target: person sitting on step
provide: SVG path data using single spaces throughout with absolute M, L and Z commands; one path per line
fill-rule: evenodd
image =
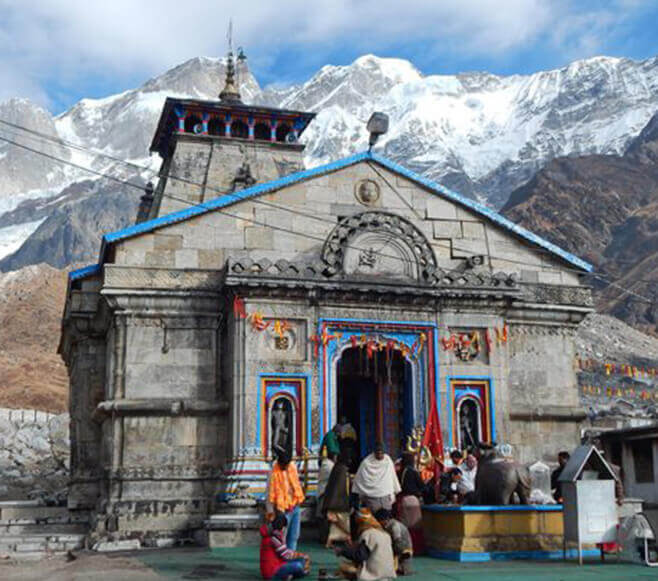
M 289 579 L 302 577 L 310 573 L 310 559 L 308 555 L 294 551 L 287 546 L 285 540 L 285 530 L 287 523 L 286 515 L 278 511 L 271 522 L 261 526 L 260 564 L 261 574 L 264 579 Z

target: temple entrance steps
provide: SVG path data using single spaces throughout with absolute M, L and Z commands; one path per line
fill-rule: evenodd
M 18 559 L 25 558 L 43 558 L 43 555 L 63 553 L 84 548 L 85 544 L 86 533 L 68 534 L 57 534 L 47 533 L 37 534 L 36 533 L 21 535 L 4 535 L 0 536 L 0 555 Z

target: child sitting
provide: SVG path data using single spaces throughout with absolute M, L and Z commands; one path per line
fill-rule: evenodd
M 285 539 L 285 530 L 287 519 L 283 513 L 277 512 L 270 524 L 263 524 L 261 528 L 260 565 L 262 577 L 266 579 L 282 579 L 299 578 L 308 574 L 310 570 L 310 559 L 307 555 L 293 551 L 286 546 Z

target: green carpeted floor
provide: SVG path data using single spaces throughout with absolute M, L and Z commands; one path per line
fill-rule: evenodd
M 409 581 L 435 580 L 468 581 L 517 581 L 521 580 L 564 581 L 586 580 L 599 581 L 623 581 L 631 579 L 658 579 L 658 571 L 644 566 L 628 564 L 618 564 L 613 560 L 607 563 L 591 561 L 580 567 L 575 562 L 549 561 L 512 561 L 464 564 L 422 557 L 414 559 L 414 572 Z M 260 579 L 258 547 L 240 547 L 206 551 L 186 551 L 154 552 L 141 555 L 139 559 L 165 579 L 214 579 L 244 581 Z M 312 555 L 313 565 L 309 580 L 317 580 L 319 568 L 326 568 L 330 573 L 335 570 L 337 561 L 333 553 L 317 545 L 306 545 L 299 549 Z

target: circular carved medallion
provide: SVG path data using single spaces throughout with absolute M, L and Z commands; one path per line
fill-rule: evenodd
M 369 179 L 365 179 L 358 182 L 355 187 L 355 196 L 360 203 L 366 206 L 372 206 L 377 203 L 380 197 L 380 192 L 379 185 L 374 181 Z

